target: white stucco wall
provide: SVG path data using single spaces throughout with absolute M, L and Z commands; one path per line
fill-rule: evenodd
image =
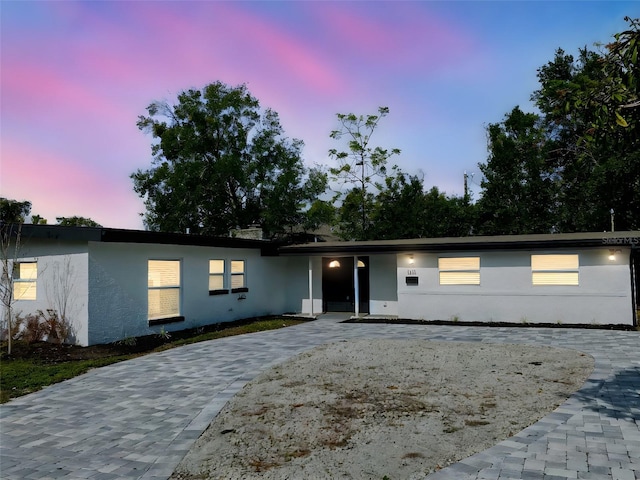
M 602 249 L 530 251 L 504 251 L 413 254 L 414 264 L 409 264 L 409 254 L 397 254 L 398 315 L 403 318 L 434 320 L 451 320 L 485 322 L 591 324 L 633 324 L 629 261 L 629 249 L 622 249 L 614 262 L 608 259 L 609 249 Z M 533 286 L 531 276 L 531 253 L 579 253 L 579 286 Z M 437 260 L 439 256 L 480 256 L 480 285 L 439 285 Z M 419 286 L 406 285 L 406 276 L 418 276 Z
M 156 333 L 161 330 L 172 331 L 263 315 L 283 313 L 296 310 L 295 295 L 288 296 L 290 285 L 296 291 L 296 268 L 300 277 L 304 280 L 305 268 L 300 261 L 275 257 L 261 257 L 259 249 L 244 249 L 191 246 L 91 242 L 89 246 L 89 320 L 89 344 L 108 343 L 119 339 Z M 185 321 L 159 326 L 149 326 L 147 312 L 148 295 L 147 282 L 148 261 L 149 260 L 181 260 L 181 315 L 185 317 Z M 227 261 L 227 269 L 231 260 L 244 260 L 246 264 L 246 281 L 248 292 L 219 295 L 209 295 L 208 285 L 209 273 L 209 261 L 213 259 L 223 259 Z
M 55 309 L 60 315 L 62 309 L 66 308 L 65 314 L 73 329 L 73 336 L 71 342 L 87 346 L 88 338 L 88 257 L 86 244 L 79 242 L 46 242 L 36 239 L 24 239 L 18 253 L 18 262 L 36 261 L 38 270 L 36 284 L 36 300 L 18 300 L 13 303 L 13 313 L 23 316 L 34 314 L 39 310 Z

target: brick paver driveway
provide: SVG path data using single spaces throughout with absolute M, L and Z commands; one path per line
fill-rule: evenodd
M 429 476 L 433 479 L 640 479 L 640 333 L 602 330 L 528 328 L 342 324 L 336 317 L 326 316 L 316 321 L 279 330 L 227 338 L 178 348 L 102 368 L 0 406 L 0 477 L 5 480 L 44 479 L 166 479 L 227 400 L 261 371 L 294 355 L 323 343 L 356 338 L 422 338 L 426 340 L 496 343 L 516 343 L 573 348 L 592 355 L 595 359 L 595 370 L 584 386 L 553 413 L 504 442 Z

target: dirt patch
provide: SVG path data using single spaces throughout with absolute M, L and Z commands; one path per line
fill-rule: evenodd
M 309 351 L 265 372 L 251 382 L 226 405 L 175 471 L 171 479 L 300 479 L 341 478 L 345 479 L 420 478 L 509 437 L 551 412 L 583 384 L 593 368 L 593 358 L 575 351 L 541 347 L 419 341 L 359 340 L 325 345 Z

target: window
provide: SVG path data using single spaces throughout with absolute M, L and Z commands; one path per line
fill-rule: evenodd
M 226 286 L 225 269 L 225 260 L 209 260 L 209 294 L 211 295 L 224 294 L 229 293 Z
M 13 290 L 14 300 L 36 300 L 37 266 L 37 262 L 21 262 L 14 265 L 13 280 Z
M 547 285 L 570 285 L 577 286 L 579 283 L 579 259 L 578 254 L 545 254 L 541 255 L 531 255 L 532 283 L 534 286 Z
M 249 290 L 246 287 L 246 283 L 245 260 L 231 260 L 231 288 L 233 293 L 240 292 L 245 292 Z
M 180 315 L 180 260 L 148 260 L 148 316 L 149 320 L 177 317 Z
M 454 258 L 442 257 L 438 258 L 439 278 L 440 285 L 480 285 L 480 257 L 456 257 Z

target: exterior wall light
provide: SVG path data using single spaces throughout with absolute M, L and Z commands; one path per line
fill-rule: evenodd
M 332 260 L 329 264 L 329 268 L 339 268 L 340 266 L 340 262 L 337 260 Z
M 409 255 L 409 259 L 408 260 L 409 264 L 414 264 L 414 257 L 413 255 Z
M 611 249 L 608 251 L 610 252 L 608 258 L 611 261 L 615 261 L 616 259 L 616 254 L 622 253 L 621 252 L 621 250 L 617 250 Z

